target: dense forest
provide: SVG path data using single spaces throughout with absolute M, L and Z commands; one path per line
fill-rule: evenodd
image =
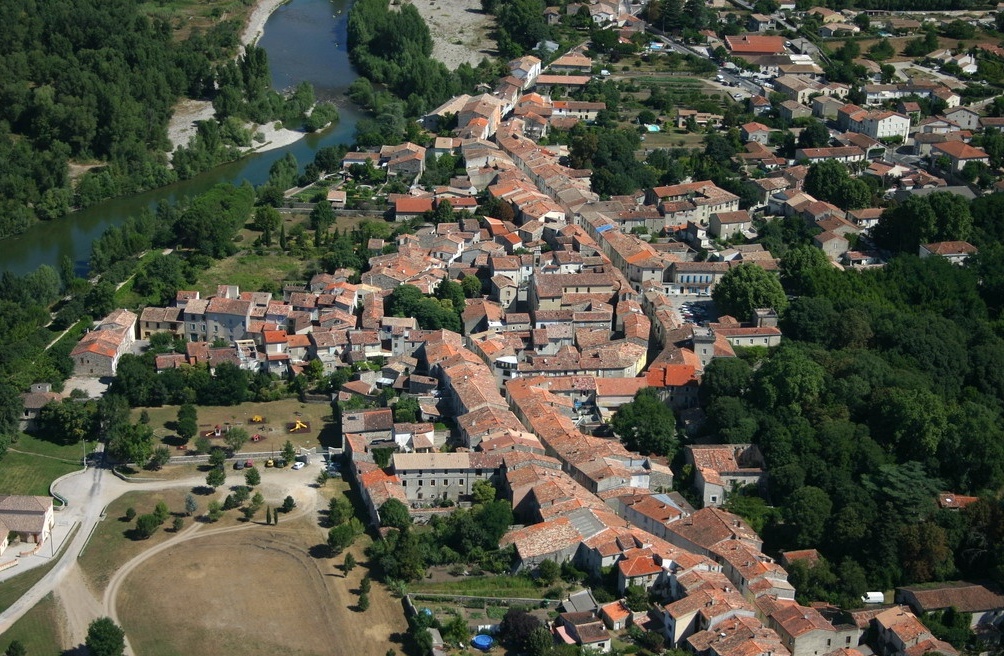
M 338 117 L 332 106 L 324 104 L 308 118 L 306 114 L 314 102 L 313 89 L 301 87 L 288 100 L 269 88 L 268 66 L 264 51 L 251 46 L 239 61 L 229 59 L 237 48 L 240 25 L 237 20 L 223 20 L 204 33 L 196 30 L 185 41 L 176 41 L 168 21 L 143 16 L 138 0 L 12 0 L 0 4 L 0 24 L 4 24 L 4 37 L 0 42 L 0 171 L 0 238 L 24 231 L 33 221 L 60 218 L 73 208 L 91 205 L 106 198 L 166 185 L 237 156 L 236 146 L 250 146 L 252 137 L 242 122 L 295 121 L 313 130 Z M 179 152 L 174 170 L 169 166 L 167 128 L 173 106 L 180 96 L 213 100 L 219 122 L 206 122 L 191 146 Z M 90 170 L 71 185 L 69 163 L 85 164 Z
M 1004 510 L 998 494 L 1004 484 L 1004 340 L 1001 336 L 1004 282 L 1004 200 L 999 194 L 978 198 L 969 206 L 960 197 L 937 193 L 885 211 L 876 232 L 903 250 L 886 267 L 862 272 L 837 270 L 803 235 L 793 231 L 781 264 L 783 289 L 792 298 L 781 316 L 786 342 L 770 353 L 757 349 L 741 352 L 738 360 L 715 360 L 706 370 L 701 391 L 709 419 L 706 430 L 726 443 L 756 442 L 766 457 L 771 507 L 754 496 L 732 495 L 729 507 L 751 519 L 773 549 L 819 548 L 828 561 L 811 570 L 795 567 L 792 579 L 803 598 L 850 602 L 863 590 L 961 577 L 1004 579 Z M 971 239 L 982 251 L 958 267 L 941 258 L 917 258 L 915 243 L 939 238 Z M 962 511 L 939 510 L 934 501 L 939 490 L 982 497 L 979 502 Z

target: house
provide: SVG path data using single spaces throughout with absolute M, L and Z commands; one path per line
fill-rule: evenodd
M 840 100 L 830 96 L 815 96 L 811 101 L 812 105 L 812 115 L 821 119 L 836 118 L 838 111 L 845 104 Z
M 140 339 L 148 339 L 152 333 L 167 332 L 177 336 L 183 336 L 184 330 L 183 309 L 179 307 L 170 307 L 164 308 L 151 306 L 143 309 L 140 315 L 138 326 Z
M 741 126 L 740 131 L 740 135 L 744 142 L 756 142 L 762 144 L 768 144 L 771 130 L 770 127 L 758 122 L 750 122 Z
M 0 555 L 7 546 L 9 534 L 16 534 L 22 543 L 42 545 L 49 536 L 54 526 L 54 510 L 52 498 L 43 496 L 0 495 L 0 524 L 3 528 L 0 532 Z
M 980 114 L 974 110 L 968 107 L 958 107 L 949 109 L 944 112 L 944 117 L 956 125 L 961 129 L 968 130 L 977 130 L 980 126 Z
M 865 160 L 865 154 L 863 150 L 855 146 L 843 146 L 839 147 L 813 148 L 802 148 L 796 149 L 795 156 L 796 160 L 804 160 L 810 164 L 828 160 L 834 160 L 843 163 L 859 162 Z
M 521 81 L 521 88 L 525 90 L 533 86 L 541 72 L 541 60 L 531 55 L 527 55 L 509 62 L 510 75 Z
M 763 32 L 775 29 L 776 25 L 774 18 L 772 16 L 756 13 L 751 14 L 747 23 L 748 29 L 752 32 Z
M 342 190 L 331 189 L 327 193 L 326 198 L 333 209 L 345 209 L 347 201 L 347 193 Z
M 837 648 L 850 648 L 856 646 L 858 641 L 858 630 L 856 626 L 845 625 L 838 629 L 815 608 L 803 606 L 792 600 L 778 598 L 771 595 L 766 595 L 759 598 L 756 603 L 758 615 L 767 626 L 778 634 L 783 645 L 791 652 L 792 656 L 817 656 L 821 654 L 827 654 Z
M 456 502 L 462 497 L 466 498 L 470 496 L 475 480 L 491 480 L 501 460 L 497 454 L 469 453 L 465 452 L 451 453 L 433 453 L 394 453 L 393 458 L 393 469 L 403 487 L 409 502 L 418 501 L 433 502 L 439 499 L 448 499 Z
M 433 209 L 434 198 L 432 196 L 424 197 L 416 197 L 404 196 L 393 201 L 394 213 L 394 220 L 398 222 L 403 222 L 422 217 L 427 212 L 431 212 Z
M 74 375 L 88 377 L 115 376 L 118 362 L 124 353 L 128 352 L 135 340 L 135 326 L 138 318 L 134 313 L 120 309 L 114 311 L 102 320 L 96 327 L 85 334 L 70 353 L 70 357 L 74 364 Z
M 835 261 L 839 259 L 849 248 L 849 241 L 841 235 L 831 231 L 825 231 L 818 234 L 813 237 L 813 244 L 824 252 L 830 260 Z
M 757 56 L 782 54 L 785 50 L 785 38 L 778 36 L 767 36 L 744 34 L 731 36 L 725 36 L 726 47 L 730 54 L 737 56 Z
M 819 28 L 819 35 L 825 38 L 829 38 L 846 35 L 856 34 L 861 31 L 859 27 L 853 24 L 839 22 L 835 23 L 825 24 Z
M 959 652 L 949 644 L 935 638 L 929 629 L 912 613 L 900 605 L 881 612 L 871 620 L 875 628 L 876 641 L 880 653 L 886 656 L 911 656 L 915 654 L 941 654 L 945 656 L 958 656 Z
M 919 248 L 919 257 L 924 258 L 934 256 L 939 256 L 944 258 L 953 264 L 962 265 L 969 256 L 978 252 L 976 247 L 964 241 L 948 241 L 925 244 L 922 244 Z
M 784 119 L 788 121 L 793 121 L 799 118 L 803 118 L 812 115 L 812 110 L 802 103 L 792 99 L 783 101 L 779 104 L 778 109 L 779 115 Z
M 761 116 L 769 113 L 772 107 L 770 100 L 763 96 L 759 95 L 754 95 L 749 98 L 748 103 L 750 111 L 756 116 Z
M 579 53 L 569 53 L 554 60 L 548 67 L 548 71 L 553 74 L 588 73 L 592 71 L 592 60 L 588 57 Z
M 844 21 L 843 15 L 836 11 L 824 7 L 816 6 L 808 10 L 805 14 L 818 18 L 822 24 L 826 25 L 831 24 L 840 23 Z
M 715 127 L 719 127 L 724 119 L 723 115 L 716 114 L 689 109 L 681 108 L 677 110 L 677 129 L 685 129 L 691 120 L 699 127 L 705 127 L 710 126 Z M 767 109 L 769 110 L 770 106 L 768 101 Z
M 23 431 L 33 430 L 41 409 L 50 402 L 58 402 L 63 399 L 63 395 L 52 391 L 50 383 L 35 383 L 30 386 L 30 391 L 21 394 L 22 412 L 19 422 L 19 429 Z
M 897 588 L 895 592 L 895 602 L 908 605 L 919 615 L 946 610 L 953 607 L 957 612 L 971 613 L 971 628 L 982 626 L 1000 626 L 1004 618 L 1004 596 L 999 589 L 992 589 L 977 583 L 962 581 L 949 581 L 947 582 Z
M 566 644 L 580 645 L 587 649 L 607 654 L 611 650 L 612 639 L 603 622 L 592 613 L 584 612 L 567 612 L 559 614 L 555 627 L 555 633 L 560 641 Z
M 700 493 L 704 507 L 717 506 L 723 504 L 728 493 L 746 486 L 754 486 L 762 491 L 766 484 L 766 475 L 763 456 L 754 444 L 732 444 L 730 445 L 688 445 L 685 450 L 686 462 L 694 467 L 694 486 Z
M 614 631 L 620 631 L 626 629 L 631 623 L 633 616 L 632 611 L 628 608 L 623 600 L 617 600 L 600 607 L 599 616 L 609 630 Z
M 737 234 L 742 234 L 752 229 L 752 219 L 746 210 L 739 210 L 731 212 L 717 212 L 711 215 L 708 229 L 708 233 L 713 236 L 721 239 L 726 240 Z
M 989 166 L 989 155 L 983 150 L 959 141 L 948 141 L 934 144 L 931 149 L 931 159 L 935 162 L 942 157 L 946 157 L 950 163 L 949 170 L 958 174 L 970 162 L 976 162 Z
M 896 112 L 879 110 L 869 111 L 852 104 L 848 104 L 838 110 L 837 116 L 838 126 L 844 130 L 864 134 L 876 140 L 895 139 L 905 142 L 909 138 L 910 124 L 909 116 Z

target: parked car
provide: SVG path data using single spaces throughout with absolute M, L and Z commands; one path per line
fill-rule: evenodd
M 302 462 L 298 462 L 300 461 L 293 463 L 292 468 L 294 470 L 299 470 L 304 468 L 306 463 Z
M 239 471 L 240 470 L 244 469 L 245 465 L 242 461 L 238 461 L 234 463 L 234 469 Z
M 244 464 L 245 468 L 250 468 L 254 467 L 254 463 L 252 459 L 248 459 Z
M 285 460 L 281 458 L 275 458 L 274 461 L 274 467 L 279 468 L 284 468 L 287 464 Z

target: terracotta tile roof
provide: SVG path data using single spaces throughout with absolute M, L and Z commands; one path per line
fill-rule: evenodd
M 902 591 L 909 592 L 917 603 L 916 611 L 923 613 L 945 609 L 952 607 L 961 612 L 984 612 L 1004 609 L 1004 595 L 983 585 L 964 581 L 953 581 L 943 583 L 904 587 L 897 589 L 897 596 Z

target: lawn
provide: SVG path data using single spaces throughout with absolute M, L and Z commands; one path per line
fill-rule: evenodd
M 210 431 L 217 425 L 224 426 L 228 424 L 243 427 L 250 435 L 259 434 L 265 439 L 258 442 L 248 442 L 241 451 L 248 452 L 279 451 L 288 438 L 296 447 L 335 446 L 336 432 L 332 419 L 332 407 L 326 403 L 301 403 L 296 398 L 265 403 L 249 402 L 236 406 L 199 406 L 198 411 L 199 431 Z M 155 436 L 174 448 L 181 444 L 174 431 L 178 406 L 146 407 Z M 298 419 L 310 425 L 310 432 L 290 434 L 286 425 Z M 251 420 L 257 414 L 268 421 L 263 424 L 252 424 Z M 138 420 L 143 408 L 133 410 L 133 421 Z M 221 438 L 212 438 L 215 443 L 224 444 Z
M 51 482 L 61 476 L 81 469 L 81 461 L 84 454 L 91 449 L 83 445 L 63 446 L 44 440 L 22 434 L 17 442 L 13 444 L 0 462 L 0 490 L 8 494 L 16 494 L 48 496 Z
M 257 291 L 267 286 L 271 288 L 281 287 L 282 281 L 302 279 L 302 262 L 297 258 L 287 255 L 274 254 L 260 255 L 246 253 L 241 255 L 218 260 L 208 269 L 200 272 L 195 287 L 206 298 L 214 296 L 219 285 L 236 285 L 243 291 Z
M 473 576 L 450 581 L 429 582 L 421 581 L 409 585 L 409 591 L 417 595 L 428 593 L 491 597 L 514 597 L 540 599 L 545 590 L 537 586 L 534 581 L 526 577 L 516 576 Z
M 7 580 L 0 587 L 0 613 L 6 610 L 49 572 L 55 566 L 62 554 L 62 549 L 56 556 L 50 559 L 48 564 L 31 569 Z M 76 534 L 77 528 L 74 528 L 64 542 L 64 545 L 68 545 Z
M 12 625 L 9 630 L 0 636 L 0 645 L 5 647 L 15 640 L 21 641 L 28 654 L 37 655 L 53 655 L 62 653 L 60 641 L 60 626 L 56 602 L 51 592 Z
M 133 506 L 138 516 L 152 512 L 158 501 L 164 500 L 173 513 L 184 513 L 184 499 L 189 490 L 180 488 L 154 492 L 129 492 L 109 504 L 105 518 L 98 524 L 78 562 L 87 582 L 98 592 L 103 591 L 116 570 L 138 554 L 169 539 L 175 535 L 170 526 L 171 518 L 148 539 L 140 541 L 129 539 L 128 532 L 134 525 L 123 521 L 126 509 Z M 207 502 L 204 497 L 199 497 L 200 511 L 204 511 Z M 195 520 L 186 517 L 186 526 Z

